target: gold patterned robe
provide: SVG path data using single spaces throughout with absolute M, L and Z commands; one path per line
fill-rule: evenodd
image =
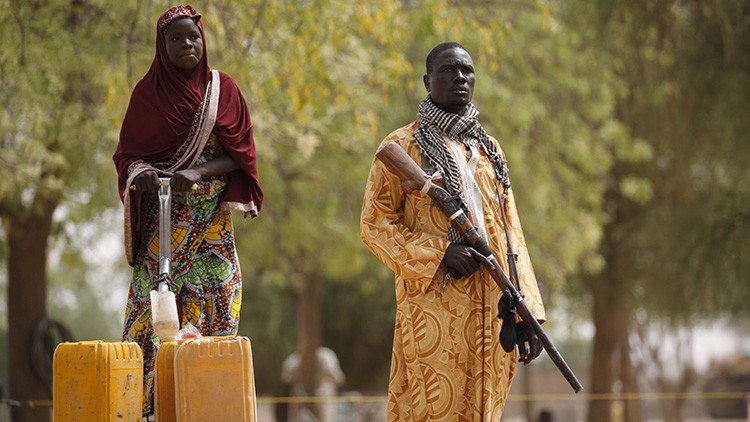
M 515 369 L 515 352 L 508 354 L 503 351 L 498 341 L 501 323 L 497 316 L 497 306 L 501 293 L 491 276 L 484 268 L 462 280 L 451 280 L 441 293 L 445 270 L 441 262 L 449 243 L 447 239 L 448 219 L 425 193 L 414 191 L 406 196 L 397 177 L 389 171 L 375 158 L 367 181 L 361 217 L 361 237 L 366 246 L 395 273 L 397 310 L 388 397 L 388 421 L 496 421 L 500 419 Z M 480 188 L 484 207 L 484 219 L 488 240 L 504 270 L 509 274 L 505 257 L 506 245 L 499 202 L 496 195 L 494 174 L 489 159 L 482 151 L 477 166 L 475 179 Z M 518 256 L 517 268 L 525 301 L 536 318 L 543 321 L 545 313 L 529 257 L 511 189 L 510 199 L 506 208 L 514 249 Z M 414 122 L 386 136 L 381 146 L 390 141 L 398 142 L 417 163 L 422 163 L 421 153 L 413 138 L 418 124 Z

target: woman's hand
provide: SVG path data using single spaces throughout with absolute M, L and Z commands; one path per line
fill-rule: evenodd
M 200 172 L 194 168 L 183 170 L 175 172 L 171 179 L 170 183 L 171 187 L 174 191 L 182 192 L 187 191 L 191 191 L 194 185 L 202 180 L 202 176 Z
M 159 178 L 156 172 L 152 170 L 142 173 L 134 178 L 132 186 L 135 186 L 135 190 L 142 192 L 151 192 L 158 191 L 160 184 Z

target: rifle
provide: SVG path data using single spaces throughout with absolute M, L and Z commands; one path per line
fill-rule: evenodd
M 467 244 L 486 257 L 492 268 L 485 263 L 494 280 L 502 291 L 509 291 L 512 297 L 517 300 L 516 309 L 523 322 L 531 328 L 540 340 L 544 348 L 551 359 L 576 393 L 582 391 L 582 386 L 572 371 L 523 300 L 521 295 L 500 266 L 493 252 L 488 244 L 479 234 L 457 202 L 451 199 L 451 195 L 444 189 L 436 185 L 432 181 L 418 165 L 403 149 L 400 145 L 392 141 L 387 144 L 376 153 L 376 157 L 392 172 L 400 179 L 403 189 L 408 193 L 416 190 L 420 190 L 432 198 L 449 218 L 452 225 L 466 240 Z

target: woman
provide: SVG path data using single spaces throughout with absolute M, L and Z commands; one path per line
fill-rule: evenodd
M 160 177 L 171 177 L 172 199 L 172 290 L 176 292 L 181 325 L 190 322 L 205 335 L 232 335 L 237 334 L 241 299 L 241 276 L 235 248 L 230 210 L 241 210 L 246 217 L 254 217 L 261 209 L 263 194 L 258 181 L 252 126 L 245 100 L 230 76 L 208 68 L 201 17 L 191 6 L 177 6 L 165 11 L 157 22 L 156 55 L 148 72 L 134 88 L 121 130 L 119 145 L 113 157 L 119 177 L 119 192 L 125 206 L 125 248 L 128 261 L 134 270 L 126 311 L 123 339 L 139 343 L 144 353 L 144 415 L 153 414 L 154 361 L 159 342 L 151 325 L 150 294 L 159 273 L 158 202 L 156 194 Z

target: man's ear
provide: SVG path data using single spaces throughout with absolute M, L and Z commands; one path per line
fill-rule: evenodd
M 423 76 L 423 80 L 425 88 L 428 93 L 430 92 L 429 80 L 429 76 L 430 75 L 426 74 Z

